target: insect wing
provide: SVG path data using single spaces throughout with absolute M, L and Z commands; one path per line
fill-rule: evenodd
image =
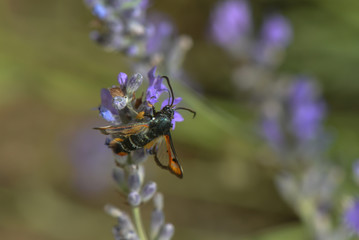
M 167 135 L 165 135 L 155 139 L 147 145 L 145 147 L 149 148 L 150 146 L 150 152 L 154 155 L 155 161 L 159 167 L 163 168 L 168 170 L 175 175 L 180 178 L 183 178 L 183 170 L 177 158 L 177 157 L 172 140 L 170 133 Z
M 133 124 L 130 124 L 122 126 L 108 126 L 95 128 L 93 129 L 100 130 L 103 134 L 107 135 L 112 134 L 110 135 L 118 136 L 122 136 L 127 137 L 127 136 L 139 134 L 144 132 L 148 130 L 149 126 L 147 123 L 137 123 Z

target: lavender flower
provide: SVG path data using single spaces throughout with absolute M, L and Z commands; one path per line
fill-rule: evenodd
M 134 49 L 141 49 L 141 41 L 146 35 L 145 17 L 146 18 L 145 12 L 148 6 L 148 0 L 128 1 L 120 0 L 110 1 L 95 0 L 91 1 L 84 1 L 92 10 L 94 15 L 99 18 L 106 27 L 106 31 L 100 30 L 102 31 L 97 30 L 93 31 L 91 35 L 93 39 L 108 49 L 113 50 L 127 52 L 132 52 L 134 55 Z M 137 54 L 141 54 L 140 50 Z
M 253 59 L 258 63 L 262 65 L 270 66 L 274 66 L 278 65 L 281 61 L 283 57 L 283 50 L 288 46 L 292 39 L 292 35 L 293 35 L 291 26 L 288 20 L 283 16 L 279 14 L 272 14 L 265 18 L 260 34 L 259 39 L 253 47 Z
M 293 83 L 290 90 L 290 94 L 289 101 L 292 118 L 291 119 L 291 125 L 292 131 L 299 141 L 304 142 L 316 139 L 319 135 L 321 130 L 322 121 L 325 115 L 325 106 L 323 101 L 319 99 L 316 90 L 311 82 L 306 78 L 300 77 Z
M 169 223 L 165 223 L 165 221 L 163 211 L 163 195 L 159 193 L 157 193 L 154 198 L 153 200 L 154 204 L 154 209 L 151 216 L 151 220 L 150 235 L 151 239 L 157 239 L 166 240 L 171 239 L 174 233 L 174 227 L 173 225 Z
M 261 34 L 261 38 L 264 44 L 267 45 L 279 47 L 283 48 L 288 46 L 292 38 L 292 29 L 288 20 L 283 16 L 279 14 L 275 14 L 271 15 L 266 18 L 262 27 Z
M 113 234 L 115 238 L 115 240 L 123 239 L 134 240 L 139 240 L 139 238 L 135 230 L 131 220 L 129 216 L 118 209 L 110 205 L 106 205 L 105 207 L 105 211 L 110 215 L 118 219 L 118 223 L 113 229 Z
M 146 101 L 153 105 L 157 102 L 160 96 L 163 92 L 168 91 L 167 88 L 162 82 L 163 79 L 159 75 L 157 76 L 155 75 L 156 67 L 153 67 L 148 73 L 149 82 L 149 86 L 146 93 Z
M 101 92 L 101 106 L 100 104 L 99 110 L 100 116 L 102 116 L 106 121 L 111 122 L 116 122 L 116 115 L 118 115 L 118 114 L 117 110 L 113 107 L 113 99 L 108 89 L 102 89 Z
M 147 27 L 147 38 L 146 47 L 147 53 L 148 55 L 152 55 L 156 53 L 160 53 L 168 47 L 171 38 L 174 32 L 174 27 L 170 21 L 166 18 L 162 16 L 157 14 L 157 15 L 150 17 L 148 26 Z
M 245 0 L 229 0 L 218 3 L 211 15 L 211 34 L 214 41 L 219 45 L 225 47 L 228 45 L 235 45 L 239 41 L 248 35 L 251 29 L 251 15 L 249 7 Z
M 174 226 L 171 224 L 165 224 L 160 231 L 158 238 L 160 240 L 167 240 L 171 239 L 174 233 Z
M 65 142 L 67 153 L 72 172 L 71 176 L 73 185 L 77 192 L 75 193 L 87 195 L 98 195 L 106 189 L 110 187 L 108 173 L 112 167 L 112 161 L 109 161 L 111 154 L 103 143 L 103 137 L 94 132 L 89 132 L 89 125 L 86 123 L 84 127 L 71 132 Z
M 181 122 L 185 120 L 184 119 L 181 114 L 176 111 L 174 112 L 174 116 L 171 123 L 172 123 L 172 128 L 174 131 L 175 127 L 175 123 L 177 122 Z M 161 109 L 163 108 L 170 103 L 170 99 L 167 99 L 162 102 Z M 182 98 L 178 97 L 179 98 L 175 98 L 173 105 L 177 105 L 181 100 L 182 102 Z
M 153 197 L 155 193 L 157 188 L 157 184 L 154 182 L 150 181 L 150 182 L 146 184 L 143 188 L 141 192 L 141 197 L 143 202 L 146 202 Z
M 164 65 L 168 69 L 166 74 L 174 75 L 180 71 L 177 66 L 180 61 L 173 61 L 173 56 L 178 56 L 183 57 L 187 51 L 190 44 L 183 46 L 182 42 L 183 36 L 178 36 L 172 23 L 162 14 L 155 13 L 151 15 L 147 14 L 148 5 L 148 0 L 138 0 L 134 1 L 120 0 L 103 1 L 103 0 L 84 1 L 91 9 L 94 15 L 102 21 L 97 22 L 98 29 L 91 32 L 90 37 L 95 41 L 101 45 L 107 50 L 121 52 L 131 57 L 135 57 L 137 61 L 134 65 L 138 73 L 140 68 L 146 68 L 163 63 L 165 59 L 167 60 Z
M 359 199 L 355 199 L 351 204 L 351 206 L 345 211 L 344 216 L 344 223 L 347 227 L 353 231 L 359 236 Z
M 133 228 L 130 218 L 119 210 L 112 207 L 107 208 L 108 212 L 119 219 L 119 225 L 114 227 L 113 232 L 116 239 L 146 239 L 141 220 L 139 209 L 141 205 L 154 197 L 157 190 L 157 184 L 151 181 L 144 185 L 144 170 L 143 163 L 149 155 L 149 151 L 142 148 L 124 154 L 114 154 L 117 167 L 113 170 L 113 177 L 118 186 L 118 188 L 126 197 L 127 202 L 131 207 L 135 221 L 136 229 Z M 99 108 L 100 115 L 114 126 L 120 126 L 129 123 L 142 123 L 143 119 L 152 113 L 152 105 L 158 102 L 160 96 L 163 92 L 168 91 L 166 87 L 162 82 L 162 77 L 155 75 L 156 66 L 148 72 L 149 85 L 146 91 L 146 95 L 136 98 L 136 93 L 143 81 L 142 74 L 134 74 L 131 78 L 124 73 L 118 74 L 118 85 L 115 85 L 110 88 L 101 90 L 101 104 Z M 153 220 L 154 222 L 151 226 L 156 225 L 157 231 L 155 235 L 157 239 L 169 239 L 173 236 L 174 228 L 172 224 L 164 224 L 163 203 L 159 203 L 156 199 L 155 210 L 157 218 Z M 110 146 L 113 139 L 121 137 L 115 132 L 103 132 L 109 136 L 106 140 L 106 144 Z M 174 114 L 173 125 L 177 121 L 183 121 L 182 115 Z M 174 104 L 178 104 L 181 100 L 181 98 L 174 99 Z M 157 222 L 158 218 L 162 218 L 163 221 Z M 98 128 L 102 131 L 104 129 Z

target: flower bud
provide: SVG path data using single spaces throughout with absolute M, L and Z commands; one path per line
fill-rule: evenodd
M 113 175 L 112 173 L 113 178 L 121 189 L 124 189 L 125 185 L 126 187 L 125 177 L 125 173 L 123 169 L 118 167 L 115 167 L 113 170 Z
M 131 94 L 133 93 L 139 88 L 143 81 L 143 76 L 141 74 L 137 73 L 138 74 L 134 74 L 128 81 L 126 86 L 126 90 L 127 94 Z
M 174 234 L 174 228 L 173 224 L 167 223 L 169 224 L 165 224 L 162 228 L 159 234 L 158 239 L 159 240 L 170 240 Z
M 139 172 L 136 170 L 134 170 L 129 174 L 128 179 L 128 187 L 130 191 L 137 191 L 139 190 L 141 186 L 141 182 Z
M 135 164 L 139 164 L 143 162 L 147 159 L 148 155 L 145 151 L 144 149 L 139 149 L 134 151 L 133 151 L 132 155 L 132 159 L 131 157 L 133 163 Z
M 157 193 L 154 197 L 153 201 L 155 209 L 160 210 L 164 209 L 163 208 L 164 203 L 163 202 L 163 195 L 161 193 Z
M 151 216 L 151 220 L 150 231 L 151 239 L 155 239 L 164 223 L 164 215 L 162 210 L 156 210 L 156 209 L 152 212 Z
M 143 188 L 141 192 L 141 197 L 143 202 L 145 202 L 151 199 L 154 195 L 157 189 L 157 186 L 155 182 L 150 182 L 146 184 Z
M 132 192 L 128 195 L 128 200 L 129 204 L 133 207 L 137 207 L 141 202 L 141 198 L 138 192 L 134 191 Z

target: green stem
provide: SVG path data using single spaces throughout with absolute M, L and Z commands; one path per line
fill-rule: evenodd
M 133 207 L 132 210 L 133 215 L 136 228 L 138 234 L 140 239 L 143 240 L 147 240 L 147 239 L 143 226 L 141 218 L 140 210 L 139 207 Z

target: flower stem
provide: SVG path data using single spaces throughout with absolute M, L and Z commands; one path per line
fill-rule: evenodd
M 140 210 L 139 207 L 133 207 L 132 210 L 133 215 L 136 228 L 138 234 L 140 239 L 143 240 L 147 240 L 147 239 L 143 226 L 141 218 Z

